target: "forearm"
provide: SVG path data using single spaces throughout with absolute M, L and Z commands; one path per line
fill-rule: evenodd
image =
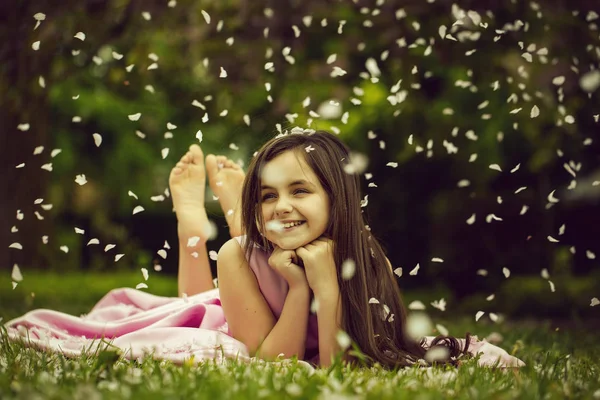
M 184 243 L 180 237 L 179 244 L 178 288 L 178 295 L 181 297 L 185 293 L 189 296 L 197 294 L 214 288 L 206 244 L 202 242 L 198 242 L 197 246 L 187 247 L 187 238 Z M 195 252 L 197 253 L 197 258 L 192 255 Z
M 304 355 L 310 304 L 310 294 L 308 286 L 304 287 L 291 288 L 287 294 L 282 312 L 279 319 L 271 331 L 262 343 L 257 352 L 256 356 L 266 360 L 275 360 L 279 354 L 283 353 L 285 358 L 290 358 L 295 355 L 300 359 L 303 359 Z
M 317 318 L 318 322 L 319 351 L 320 365 L 323 367 L 329 367 L 332 363 L 336 355 L 341 349 L 338 343 L 337 338 L 338 331 L 341 330 L 341 318 L 342 310 L 341 297 L 338 289 L 334 289 L 318 295 L 314 294 L 318 304 Z

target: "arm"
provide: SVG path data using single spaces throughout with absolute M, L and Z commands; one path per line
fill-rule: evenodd
M 276 320 L 260 290 L 254 274 L 247 263 L 243 251 L 235 239 L 231 239 L 220 249 L 217 264 L 221 302 L 232 336 L 246 345 L 251 356 L 256 356 L 269 360 L 275 359 L 282 352 L 287 359 L 295 355 L 300 359 L 304 357 L 306 334 L 309 311 L 309 287 L 294 287 L 288 292 L 280 318 Z
M 180 298 L 184 293 L 190 296 L 209 290 L 214 289 L 214 287 L 208 254 L 205 242 L 199 241 L 197 245 L 192 247 L 187 247 L 187 238 L 179 237 L 179 253 L 178 276 L 178 294 Z M 191 256 L 195 251 L 199 257 Z
M 337 341 L 337 334 L 341 327 L 341 318 L 342 310 L 341 297 L 339 292 L 339 288 L 334 288 L 321 294 L 314 293 L 319 305 L 317 314 L 318 324 L 319 350 L 319 356 L 321 367 L 330 367 L 336 355 L 341 349 Z

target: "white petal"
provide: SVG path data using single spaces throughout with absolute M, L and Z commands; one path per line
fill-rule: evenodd
M 430 261 L 435 262 L 441 263 L 445 261 L 444 260 L 440 258 L 436 257 L 435 257 Z
M 164 159 L 168 156 L 169 152 L 169 148 L 164 148 L 161 151 L 161 155 L 163 160 Z
M 102 142 L 102 136 L 98 133 L 94 133 L 93 136 L 95 144 L 99 148 Z
M 79 184 L 79 185 L 83 185 L 87 183 L 87 181 L 85 175 L 86 174 L 81 174 L 76 176 L 75 182 Z
M 501 167 L 497 164 L 491 164 L 489 167 L 490 169 L 495 170 L 497 171 L 502 172 L 502 171 Z
M 36 51 L 39 50 L 40 46 L 40 41 L 35 41 L 37 42 L 32 43 L 32 49 Z
M 9 248 L 13 248 L 15 249 L 22 250 L 23 248 L 21 244 L 17 242 L 15 242 L 10 245 L 9 244 Z
M 342 270 L 341 275 L 343 280 L 349 280 L 355 275 L 356 269 L 356 263 L 352 260 L 350 259 L 346 259 L 342 264 Z
M 401 267 L 397 267 L 399 268 L 394 269 L 393 273 L 399 277 L 403 276 L 402 275 L 403 269 Z
M 510 270 L 508 268 L 504 267 L 502 270 L 503 274 L 504 274 L 505 278 L 509 278 L 510 276 Z
M 131 121 L 138 121 L 140 118 L 142 114 L 141 113 L 138 113 L 134 114 L 128 115 L 128 119 Z
M 199 140 L 199 143 L 201 143 L 203 139 L 203 134 L 201 130 L 198 130 L 195 137 Z
M 212 251 L 209 251 L 209 258 L 214 261 L 217 261 L 218 257 L 218 253 L 214 250 L 210 250 Z
M 201 10 L 201 12 L 204 18 L 206 23 L 210 25 L 211 19 L 210 15 L 206 12 L 207 11 Z
M 60 250 L 64 252 L 64 253 L 68 253 L 69 251 L 69 250 L 68 246 L 64 245 L 62 246 L 60 246 Z
M 486 313 L 482 311 L 478 311 L 476 314 L 475 319 L 477 321 Z
M 117 262 L 125 255 L 123 254 L 119 254 L 115 255 L 115 262 Z
M 227 73 L 225 69 L 222 67 L 220 67 L 220 73 L 219 77 L 221 78 L 225 78 L 227 77 Z
M 157 254 L 163 258 L 164 259 L 168 258 L 167 257 L 167 253 L 166 250 L 162 249 L 161 249 L 157 251 Z
M 141 270 L 144 280 L 147 281 L 149 276 L 148 274 L 148 270 L 145 268 L 141 268 Z
M 91 238 L 87 244 L 88 246 L 91 245 L 98 245 L 100 243 L 98 239 L 96 238 L 92 238 L 92 240 Z
M 417 275 L 420 267 L 419 262 L 414 269 L 409 272 L 409 275 L 413 276 Z
M 74 228 L 76 234 L 82 234 L 82 236 L 85 232 L 84 230 L 77 227 Z
M 476 214 L 472 214 L 470 218 L 466 220 L 467 224 L 471 225 L 475 222 L 476 218 Z
M 558 243 L 560 241 L 556 239 L 551 236 L 547 236 L 547 240 L 554 243 Z
M 143 211 L 144 211 L 144 208 L 143 207 L 138 205 L 138 206 L 135 207 L 133 211 L 132 215 L 134 215 Z
M 537 105 L 534 105 L 531 110 L 530 115 L 531 118 L 535 118 L 539 116 L 540 112 L 539 107 L 538 109 Z
M 104 249 L 104 252 L 106 252 L 112 249 L 117 246 L 114 244 L 107 244 Z
M 188 237 L 187 246 L 188 247 L 192 247 L 196 246 L 200 239 L 200 237 L 198 236 L 194 236 L 189 238 Z
M 21 282 L 23 279 L 19 266 L 16 264 L 14 264 L 11 276 L 12 280 L 17 282 Z
M 128 191 L 128 195 L 135 198 L 137 201 L 138 197 L 135 193 L 131 192 L 133 191 Z
M 167 124 L 167 129 L 172 130 L 176 129 L 177 127 L 177 126 L 169 122 Z
M 148 287 L 148 285 L 144 283 L 140 283 L 138 284 L 137 284 L 135 288 L 139 290 L 140 289 L 147 289 Z
M 370 304 L 380 304 L 379 300 L 378 300 L 374 298 L 370 298 L 368 302 Z
M 86 37 L 86 36 L 83 32 L 80 32 L 76 33 L 74 37 L 82 41 L 84 41 Z
M 413 301 L 408 305 L 408 309 L 413 310 L 425 310 L 426 308 L 426 307 L 421 301 L 417 300 L 414 301 Z
M 591 299 L 591 301 L 590 306 L 593 307 L 599 305 L 600 305 L 600 300 L 597 298 L 595 297 Z

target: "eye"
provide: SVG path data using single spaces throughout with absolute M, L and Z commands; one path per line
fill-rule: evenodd
M 261 199 L 263 201 L 265 201 L 275 197 L 276 196 L 272 193 L 266 193 L 268 194 L 264 194 Z
M 300 188 L 298 189 L 297 189 L 292 193 L 297 194 L 303 193 L 307 194 L 305 193 L 310 193 L 309 191 L 305 189 Z

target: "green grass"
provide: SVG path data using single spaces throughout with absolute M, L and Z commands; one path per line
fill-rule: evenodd
M 503 334 L 504 339 L 500 346 L 528 364 L 517 372 L 477 367 L 476 360 L 469 360 L 458 369 L 438 367 L 430 369 L 409 368 L 398 371 L 387 371 L 380 368 L 349 368 L 336 363 L 329 369 L 310 370 L 293 361 L 274 363 L 239 363 L 232 360 L 221 364 L 210 361 L 180 366 L 148 357 L 139 361 L 120 360 L 115 353 L 108 351 L 73 359 L 27 348 L 21 343 L 8 341 L 4 331 L 0 336 L 0 399 L 73 398 L 97 399 L 178 398 L 276 399 L 287 398 L 353 399 L 357 398 L 380 399 L 424 399 L 473 398 L 494 399 L 575 398 L 600 399 L 600 349 L 595 331 L 558 329 L 550 322 L 522 322 L 507 321 L 499 325 L 483 319 L 475 323 L 473 316 L 457 317 L 448 313 L 433 322 L 443 324 L 455 335 L 459 336 L 468 331 L 483 338 L 492 332 Z M 0 290 L 0 315 L 4 321 L 32 308 L 46 307 L 76 314 L 86 312 L 109 289 L 122 286 L 133 287 L 142 280 L 140 273 L 58 275 L 45 273 L 27 277 L 14 291 L 4 289 Z M 155 276 L 148 281 L 150 292 L 163 295 L 173 295 L 177 292 L 175 278 Z M 3 277 L 0 287 L 10 287 Z

